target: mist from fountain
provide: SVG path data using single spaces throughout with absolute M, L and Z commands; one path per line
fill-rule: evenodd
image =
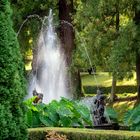
M 56 100 L 60 100 L 62 96 L 63 97 L 67 98 L 71 98 L 70 94 L 68 93 L 67 86 L 67 68 L 66 66 L 64 53 L 62 52 L 59 40 L 53 26 L 53 19 L 52 10 L 50 10 L 49 15 L 47 19 L 48 21 L 48 25 L 46 26 L 44 26 L 44 21 L 42 28 L 38 41 L 38 50 L 36 70 L 32 77 L 29 87 L 27 99 L 33 96 L 33 90 L 36 90 L 38 94 L 39 93 L 42 93 L 43 95 L 43 103 L 48 103 L 55 99 Z
M 32 93 L 35 88 L 39 93 L 43 93 L 44 96 L 42 101 L 46 103 L 46 98 L 48 103 L 49 102 L 53 99 L 60 99 L 61 96 L 71 98 L 71 95 L 68 94 L 68 91 L 66 87 L 67 85 L 67 83 L 66 76 L 67 78 L 66 69 L 64 58 L 65 60 L 63 52 L 61 52 L 60 48 L 60 44 L 58 40 L 57 35 L 54 30 L 53 18 L 52 14 L 52 10 L 51 9 L 48 17 L 45 16 L 43 20 L 39 15 L 33 14 L 35 15 L 30 15 L 24 20 L 19 29 L 17 33 L 17 37 L 18 36 L 21 30 L 24 25 L 29 19 L 36 18 L 40 21 L 41 21 L 41 31 L 40 36 L 38 42 L 38 47 L 39 51 L 38 52 L 37 58 L 36 71 L 34 76 L 33 72 L 30 77 L 30 81 L 29 85 L 28 94 L 25 99 L 30 98 L 34 95 Z M 89 61 L 90 67 L 93 69 L 91 61 L 89 55 L 85 46 L 83 46 L 86 54 Z M 73 29 L 73 25 L 67 21 L 63 20 L 62 19 L 61 24 L 66 24 L 72 27 Z M 97 82 L 97 80 L 95 74 L 93 74 L 97 86 L 97 90 L 99 88 Z M 56 78 L 58 74 L 57 75 L 58 71 L 61 71 L 59 74 L 58 79 Z M 57 86 L 53 86 L 57 84 L 56 83 L 55 81 L 59 81 Z M 48 24 L 46 27 L 46 20 Z M 58 85 L 59 89 L 56 88 Z M 61 85 L 62 87 L 60 91 L 60 89 Z M 54 49 L 54 48 L 56 48 L 55 52 Z M 51 88 L 55 88 L 54 90 Z M 62 89 L 62 93 L 60 93 L 61 91 Z M 61 67 L 61 70 L 60 69 L 59 67 Z M 64 82 L 59 82 L 62 81 Z

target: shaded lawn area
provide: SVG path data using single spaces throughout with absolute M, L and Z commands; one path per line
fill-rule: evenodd
M 102 86 L 109 87 L 110 86 L 112 81 L 111 76 L 108 76 L 110 75 L 106 72 L 99 72 L 95 74 L 89 75 L 88 73 L 84 72 L 81 73 L 82 86 Z
M 97 72 L 94 76 L 93 74 L 91 75 L 87 74 L 89 73 L 83 72 L 81 74 L 82 85 L 85 86 L 83 85 L 87 85 L 98 86 L 96 85 L 100 86 L 104 86 L 107 87 L 111 86 L 112 82 L 112 78 L 109 74 L 108 72 Z M 123 81 L 119 81 L 118 80 L 117 85 L 136 85 L 136 77 L 134 72 L 134 76 L 133 78 L 129 80 L 125 79 Z
M 97 87 L 98 87 L 106 94 L 110 93 L 112 84 L 112 78 L 109 74 L 108 72 L 99 72 L 94 75 L 90 75 L 87 73 L 84 72 L 82 73 L 81 74 L 82 88 L 83 92 L 85 95 L 85 96 L 89 94 L 91 95 L 89 96 L 94 95 L 96 94 Z M 133 96 L 132 94 L 133 97 L 136 92 L 136 79 L 135 81 L 136 77 L 134 72 L 134 76 L 133 78 L 129 80 L 125 79 L 122 81 L 118 81 L 117 83 L 117 87 L 116 92 L 118 96 L 122 96 L 126 97 L 128 96 L 130 97 L 133 92 Z M 123 96 L 122 94 L 123 92 Z

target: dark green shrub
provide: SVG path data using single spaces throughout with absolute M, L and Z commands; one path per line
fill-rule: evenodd
M 26 129 L 23 118 L 24 118 L 22 101 L 25 94 L 25 82 L 23 76 L 23 65 L 22 61 L 19 47 L 16 35 L 13 29 L 12 28 L 11 14 L 10 3 L 6 0 L 0 0 L 0 138 L 1 140 L 5 139 L 12 140 L 25 140 L 26 138 Z

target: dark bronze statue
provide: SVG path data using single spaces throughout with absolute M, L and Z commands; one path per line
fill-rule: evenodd
M 41 103 L 42 103 L 43 98 L 43 94 L 42 93 L 38 93 L 35 88 L 33 91 L 33 96 L 37 96 L 36 97 L 33 102 L 34 104 Z
M 104 96 L 102 91 L 101 90 L 97 90 L 97 94 L 95 98 L 94 105 L 95 103 L 95 106 L 93 110 L 93 120 L 94 126 L 102 125 L 103 124 L 108 123 L 106 117 L 104 116 L 105 106 L 105 96 Z

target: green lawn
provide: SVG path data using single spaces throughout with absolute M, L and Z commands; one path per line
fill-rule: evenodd
M 92 75 L 94 74 L 90 75 L 87 73 L 83 72 L 81 73 L 82 85 L 86 85 L 99 86 L 103 86 L 107 87 L 111 86 L 112 81 L 112 77 L 110 76 L 108 72 L 99 72 L 94 75 Z M 129 80 L 125 79 L 123 81 L 119 81 L 118 80 L 117 85 L 136 85 L 136 76 L 134 72 L 134 76 L 133 78 Z
M 95 94 L 95 90 L 93 90 L 94 92 L 92 93 L 92 88 L 96 89 L 101 87 L 102 90 L 102 88 L 104 89 L 108 89 L 104 91 L 110 93 L 111 89 L 112 82 L 112 78 L 109 74 L 108 72 L 99 72 L 94 75 L 90 75 L 87 73 L 84 72 L 82 73 L 81 74 L 82 87 L 83 93 L 87 94 Z M 134 72 L 134 76 L 133 78 L 128 80 L 126 79 L 125 79 L 122 81 L 117 81 L 117 87 L 120 88 L 119 90 L 122 95 L 121 91 L 122 92 L 127 94 L 124 94 L 124 96 L 128 96 L 129 94 L 127 93 L 132 93 L 132 91 L 134 91 L 133 94 L 134 94 L 136 90 L 132 90 L 136 87 L 136 79 L 135 81 L 136 77 Z M 86 91 L 85 89 L 86 87 L 90 88 L 90 89 Z M 90 91 L 90 93 L 86 93 L 89 91 Z M 124 88 L 123 89 L 123 90 L 120 89 Z M 118 92 L 117 94 L 119 94 Z

